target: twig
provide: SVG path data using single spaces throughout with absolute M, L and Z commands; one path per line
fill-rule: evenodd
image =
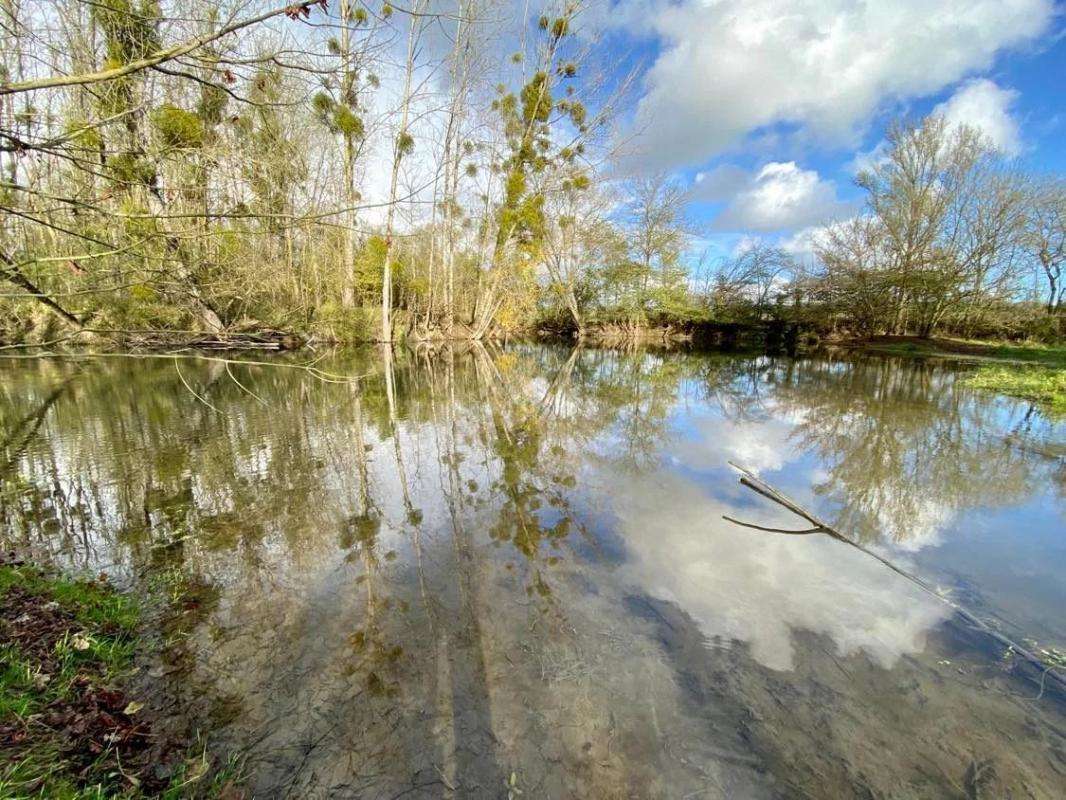
M 1057 682 L 1061 689 L 1066 690 L 1066 678 L 1052 665 L 1047 664 L 1035 654 L 1007 637 L 915 575 L 899 567 L 887 559 L 832 527 L 767 483 L 751 471 L 732 462 L 727 463 L 741 474 L 740 483 L 811 523 L 814 527 L 808 530 L 796 531 L 770 528 L 740 521 L 723 514 L 726 520 L 742 526 L 768 532 L 791 534 L 823 533 L 866 554 L 913 583 L 924 591 L 951 608 L 967 623 L 985 633 L 1041 671 L 1041 695 L 1046 678 L 1050 677 Z
M 174 366 L 178 375 L 182 382 L 191 394 L 202 403 L 217 413 L 221 413 L 218 408 L 213 405 L 193 389 L 181 373 L 179 365 L 177 361 L 174 361 Z

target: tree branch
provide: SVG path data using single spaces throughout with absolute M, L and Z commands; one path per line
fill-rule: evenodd
M 0 96 L 8 95 L 49 88 L 99 83 L 117 79 L 183 56 L 229 34 L 284 14 L 296 19 L 300 14 L 309 15 L 311 6 L 316 5 L 325 6 L 327 0 L 316 0 L 316 2 L 297 3 L 272 10 L 256 16 L 235 22 L 215 32 L 158 51 L 148 56 L 114 68 L 88 73 L 60 76 L 0 85 Z

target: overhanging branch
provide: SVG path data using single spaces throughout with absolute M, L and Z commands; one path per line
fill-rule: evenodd
M 235 22 L 215 32 L 158 51 L 148 56 L 120 66 L 95 72 L 60 76 L 0 85 L 0 96 L 9 95 L 42 89 L 99 83 L 117 79 L 172 60 L 187 54 L 229 34 L 284 14 L 292 18 L 309 15 L 311 7 L 316 5 L 325 8 L 327 0 L 314 0 L 314 2 L 297 3 L 278 8 L 253 17 Z

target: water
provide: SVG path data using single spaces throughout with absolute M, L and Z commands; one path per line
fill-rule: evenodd
M 367 351 L 326 357 L 316 367 L 228 365 L 220 361 L 117 358 L 4 361 L 0 366 L 0 536 L 75 570 L 107 571 L 125 585 L 171 603 L 140 679 L 155 692 L 153 705 L 194 727 L 208 726 L 217 753 L 242 753 L 256 797 L 448 798 L 1060 797 L 1066 794 L 1066 702 L 1058 691 L 920 589 L 860 552 L 825 537 L 761 533 L 725 522 L 723 514 L 775 528 L 805 525 L 738 484 L 727 460 L 750 468 L 857 539 L 928 581 L 1012 638 L 1058 658 L 1066 648 L 1063 524 L 1066 430 L 1029 405 L 967 390 L 958 380 L 966 365 L 876 357 L 803 359 L 518 346 L 429 353 Z

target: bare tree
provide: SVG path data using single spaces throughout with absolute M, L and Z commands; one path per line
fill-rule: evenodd
M 1063 267 L 1066 262 L 1066 183 L 1059 177 L 1036 178 L 1028 187 L 1028 191 L 1023 238 L 1024 245 L 1035 260 L 1047 283 L 1047 298 L 1045 306 L 1048 313 L 1059 313 L 1063 308 L 1063 303 L 1066 298 L 1066 285 L 1063 281 Z

